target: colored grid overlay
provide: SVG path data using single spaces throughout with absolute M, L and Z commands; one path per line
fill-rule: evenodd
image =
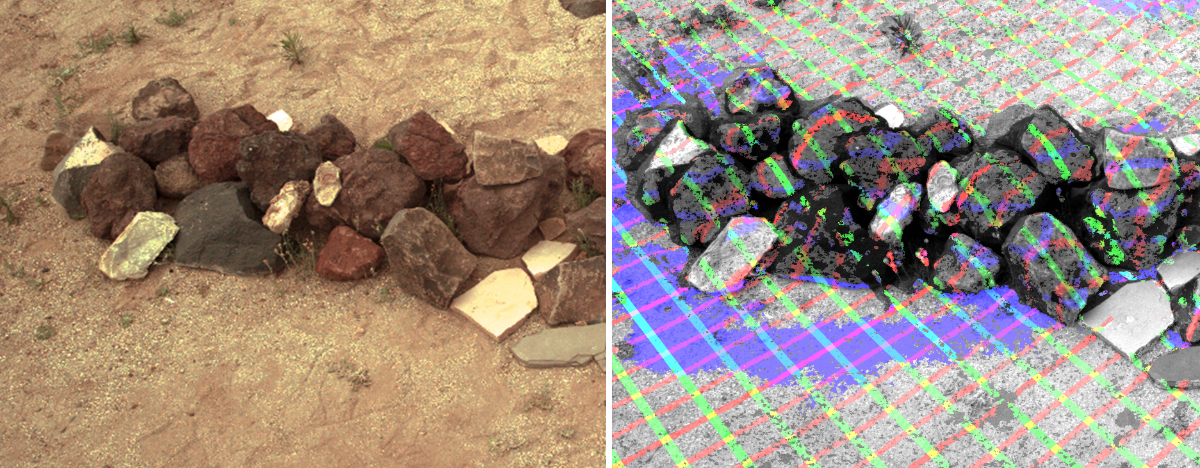
M 697 292 L 682 281 L 689 251 L 669 242 L 665 227 L 648 223 L 625 199 L 625 173 L 613 170 L 613 243 L 612 466 L 788 467 L 793 466 L 1197 466 L 1200 460 L 1200 393 L 1161 388 L 1145 371 L 1155 356 L 1186 346 L 1174 332 L 1167 332 L 1142 361 L 1125 359 L 1086 328 L 1066 327 L 1017 301 L 1015 292 L 1001 287 L 973 295 L 948 295 L 926 287 L 911 295 L 894 290 L 880 293 L 814 277 L 799 281 L 767 276 L 735 294 L 713 296 Z M 619 61 L 642 60 L 654 76 L 639 81 L 651 94 L 644 103 L 613 78 L 613 130 L 630 110 L 681 101 L 680 93 L 693 93 L 715 107 L 713 92 L 736 64 L 768 61 L 805 100 L 840 93 L 860 97 L 878 107 L 893 102 L 911 118 L 929 104 L 952 108 L 982 134 L 987 117 L 1015 103 L 1048 104 L 1085 126 L 1111 126 L 1133 133 L 1175 135 L 1200 131 L 1200 33 L 1200 13 L 1194 0 L 1181 3 L 957 0 L 939 2 L 785 1 L 780 7 L 761 8 L 743 0 L 725 2 L 735 20 L 727 32 L 705 27 L 684 37 L 671 26 L 687 8 L 712 9 L 714 1 L 618 0 L 613 3 L 613 54 Z M 875 30 L 884 16 L 914 12 L 925 36 L 918 53 L 901 58 Z M 1152 270 L 1130 275 L 1110 275 L 1114 282 L 1153 278 Z

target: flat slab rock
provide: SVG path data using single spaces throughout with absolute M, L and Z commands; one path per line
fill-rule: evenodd
M 576 252 L 578 244 L 558 242 L 544 240 L 539 242 L 521 257 L 528 271 L 535 280 L 541 278 L 546 273 Z
M 532 281 L 524 270 L 517 268 L 494 271 L 477 285 L 453 300 L 450 307 L 475 323 L 497 341 L 501 341 L 522 325 L 527 317 L 538 304 Z
M 1138 281 L 1123 286 L 1109 297 L 1082 316 L 1082 323 L 1087 327 L 1097 330 L 1097 334 L 1125 357 L 1132 358 L 1140 353 L 1170 326 L 1174 318 L 1166 292 L 1153 281 Z
M 606 325 L 602 323 L 588 326 L 575 326 L 547 329 L 522 339 L 510 348 L 515 358 L 524 366 L 534 368 L 582 366 L 603 357 L 606 343 Z
M 1157 267 L 1159 277 L 1169 292 L 1177 292 L 1184 284 L 1200 275 L 1200 252 L 1186 251 L 1177 253 L 1177 254 L 1162 261 Z
M 139 212 L 102 255 L 98 267 L 105 275 L 114 280 L 140 279 L 147 275 L 149 267 L 161 252 L 175 237 L 179 229 L 171 215 L 158 212 Z
M 1200 345 L 1188 348 L 1176 350 L 1157 358 L 1149 369 L 1150 378 L 1155 381 L 1164 381 L 1169 388 L 1189 388 L 1200 383 Z

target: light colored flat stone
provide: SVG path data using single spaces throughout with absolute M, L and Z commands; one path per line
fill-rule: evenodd
M 174 239 L 179 229 L 171 215 L 159 212 L 139 212 L 122 232 L 102 255 L 99 262 L 99 270 L 113 280 L 141 279 L 147 275 L 149 267 L 166 246 Z
M 901 128 L 905 121 L 905 117 L 902 111 L 894 104 L 889 104 L 876 110 L 875 114 L 887 121 L 889 127 L 893 129 Z
M 501 341 L 518 328 L 537 305 L 536 293 L 529 276 L 523 269 L 515 268 L 496 271 L 492 273 L 477 285 L 453 300 L 451 308 L 473 321 L 497 341 Z
M 293 219 L 299 214 L 304 202 L 311 190 L 311 184 L 306 181 L 289 181 L 283 186 L 278 194 L 271 199 L 269 208 L 262 219 L 265 226 L 276 234 L 282 234 L 288 230 Z
M 1097 335 L 1127 358 L 1136 356 L 1161 335 L 1172 323 L 1174 319 L 1167 294 L 1155 281 L 1140 281 L 1126 284 L 1094 308 L 1082 316 L 1083 326 L 1096 330 Z
M 1175 150 L 1179 152 L 1181 156 L 1188 157 L 1195 156 L 1200 150 L 1200 134 L 1189 134 L 1176 137 L 1171 139 L 1170 142 Z
M 566 243 L 543 240 L 539 242 L 521 257 L 529 273 L 533 276 L 534 280 L 540 279 L 548 271 L 575 253 L 578 247 L 575 243 Z
M 1186 283 L 1200 274 L 1200 252 L 1188 251 L 1184 251 L 1164 260 L 1157 268 L 1159 275 L 1168 291 L 1175 293 Z
M 560 135 L 552 135 L 535 140 L 535 145 L 547 154 L 554 155 L 565 149 L 569 142 L 568 140 Z
M 554 239 L 561 235 L 566 229 L 565 221 L 561 218 L 556 217 L 543 220 L 539 224 L 539 228 L 545 239 L 549 240 Z
M 267 116 L 268 120 L 275 122 L 280 132 L 287 132 L 293 127 L 294 123 L 293 119 L 283 110 L 279 110 Z
M 717 237 L 715 241 L 709 245 L 691 269 L 686 280 L 699 290 L 710 293 L 722 290 L 733 292 L 742 289 L 744 279 L 754 268 L 778 238 L 771 223 L 762 218 L 748 217 L 733 218 Z
M 1169 388 L 1194 388 L 1200 385 L 1200 346 L 1193 346 L 1188 348 L 1175 350 L 1156 359 L 1149 370 L 1150 378 L 1155 382 L 1164 383 Z
M 707 150 L 712 149 L 707 143 L 692 136 L 688 133 L 681 119 L 675 123 L 674 127 L 670 129 L 668 134 L 662 139 L 660 144 L 656 149 L 652 160 L 646 170 L 647 172 L 652 170 L 679 167 L 688 163 Z
M 314 179 L 313 188 L 317 200 L 320 205 L 328 207 L 334 203 L 341 189 L 340 172 L 340 168 L 331 161 L 325 161 L 317 168 Z
M 456 134 L 452 127 L 448 124 L 441 120 L 439 120 L 435 119 L 436 122 L 444 128 L 447 132 L 453 136 L 456 135 Z
M 510 348 L 515 358 L 526 367 L 537 368 L 575 366 L 585 365 L 593 361 L 596 356 L 602 356 L 605 350 L 606 340 L 606 326 L 603 323 L 585 326 L 572 326 L 547 329 L 522 339 Z

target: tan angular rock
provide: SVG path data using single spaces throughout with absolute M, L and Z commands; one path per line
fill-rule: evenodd
M 566 229 L 565 221 L 561 218 L 557 217 L 547 218 L 539 223 L 539 227 L 544 239 L 551 240 L 558 238 Z
M 72 218 L 80 219 L 86 216 L 80 197 L 85 186 L 93 173 L 102 161 L 111 155 L 122 152 L 121 148 L 116 145 L 106 141 L 96 128 L 92 126 L 78 141 L 52 171 L 53 186 L 52 196 L 59 205 L 63 207 Z
M 450 308 L 460 313 L 478 325 L 497 341 L 501 341 L 517 329 L 537 306 L 537 300 L 532 281 L 523 269 L 515 268 L 493 272 L 481 282 L 455 299 Z
M 262 220 L 265 226 L 276 234 L 282 234 L 288 230 L 293 219 L 299 214 L 304 202 L 311 190 L 311 184 L 306 181 L 289 181 L 283 186 L 278 194 L 271 199 L 268 209 Z
M 560 135 L 552 135 L 535 140 L 534 143 L 537 147 L 547 154 L 554 155 L 565 149 L 568 144 L 568 140 Z
M 268 120 L 275 122 L 280 132 L 287 132 L 293 127 L 294 121 L 284 110 L 279 110 L 267 116 Z
M 472 140 L 470 159 L 478 183 L 483 186 L 507 185 L 519 183 L 542 175 L 540 152 L 535 146 L 515 140 L 496 137 L 482 132 L 476 131 Z
M 169 242 L 174 239 L 179 229 L 171 215 L 158 212 L 139 212 L 122 232 L 102 255 L 99 262 L 99 268 L 105 275 L 114 280 L 140 279 L 147 275 L 149 267 Z
M 566 243 L 542 240 L 538 243 L 522 256 L 522 260 L 528 271 L 535 280 L 540 279 L 547 272 L 568 258 L 576 252 L 578 245 L 571 243 Z
M 891 129 L 897 129 L 904 125 L 905 117 L 902 111 L 894 104 L 889 104 L 876 110 L 875 111 L 876 115 L 883 118 Z
M 1081 317 L 1084 326 L 1095 330 L 1099 337 L 1108 343 L 1126 358 L 1140 356 L 1171 324 L 1174 318 L 1167 293 L 1154 281 L 1139 281 L 1124 285 Z
M 340 168 L 331 161 L 325 161 L 316 170 L 313 187 L 317 201 L 322 206 L 329 207 L 333 205 L 341 188 Z

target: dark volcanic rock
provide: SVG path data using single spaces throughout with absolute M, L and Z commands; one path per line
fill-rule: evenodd
M 1126 269 L 1139 270 L 1152 267 L 1157 264 L 1175 228 L 1182 198 L 1177 186 L 1174 182 L 1143 190 L 1110 190 L 1102 180 L 1088 186 L 1081 206 L 1088 207 L 1078 211 L 1079 217 L 1077 235 L 1097 256 L 1105 264 Z
M 761 194 L 769 198 L 778 199 L 789 198 L 805 187 L 804 181 L 796 176 L 786 158 L 777 153 L 755 164 L 753 172 L 750 176 L 749 188 L 755 193 Z
M 199 121 L 192 129 L 192 138 L 188 146 L 189 161 L 198 177 L 207 183 L 233 180 L 237 178 L 236 166 L 239 159 L 238 146 L 243 138 L 272 130 L 278 130 L 275 123 L 267 119 L 252 106 L 248 104 L 240 107 L 223 109 L 207 116 Z
M 265 210 L 271 200 L 289 180 L 311 181 L 322 159 L 311 139 L 304 135 L 291 132 L 269 131 L 242 139 L 238 148 L 239 160 L 236 164 L 237 174 L 251 189 L 251 198 L 260 209 Z
M 654 156 L 645 158 L 639 167 L 631 170 L 627 168 L 627 198 L 650 222 L 666 223 L 671 212 L 669 192 L 698 157 L 714 154 L 710 146 L 703 141 L 691 136 L 682 121 L 677 120 L 669 125 L 672 129 L 659 135 L 645 150 Z
M 707 244 L 721 231 L 729 218 L 750 212 L 750 202 L 747 184 L 750 175 L 736 163 L 730 156 L 713 153 L 708 153 L 696 158 L 670 191 L 671 221 L 667 224 L 673 240 L 681 245 Z
M 306 134 L 313 142 L 323 159 L 330 160 L 353 153 L 356 147 L 356 138 L 351 130 L 332 114 L 327 114 L 321 117 L 319 124 Z
M 1108 270 L 1093 258 L 1070 230 L 1058 220 L 1046 213 L 1036 213 L 1024 217 L 1013 227 L 1004 243 L 1003 250 L 1009 269 L 1019 282 L 1018 292 L 1027 299 L 1029 304 L 1066 325 L 1074 324 L 1087 303 L 1089 297 L 1096 293 L 1106 281 Z
M 337 159 L 333 162 L 341 171 L 342 187 L 332 206 L 325 210 L 316 202 L 315 193 L 311 194 L 305 206 L 307 211 L 311 208 L 317 213 L 325 212 L 331 214 L 334 224 L 347 224 L 363 236 L 373 239 L 379 238 L 383 229 L 396 212 L 402 209 L 417 207 L 424 203 L 427 189 L 425 184 L 408 165 L 404 164 L 394 152 L 372 147 L 360 149 L 354 153 Z M 313 223 L 315 217 L 311 215 L 307 218 L 314 227 L 324 228 L 320 221 Z
M 146 161 L 153 167 L 172 157 L 186 152 L 191 138 L 191 131 L 195 124 L 195 120 L 174 116 L 164 118 L 135 122 L 122 130 L 120 134 L 119 145 L 128 152 Z
M 1088 183 L 1093 179 L 1093 160 L 1092 149 L 1060 114 L 1048 106 L 1041 106 L 1030 115 L 1013 124 L 1008 135 L 1007 143 L 1014 148 L 1018 148 L 1022 156 L 1051 183 L 1063 182 Z
M 927 108 L 924 112 L 930 116 L 921 115 L 920 123 L 926 126 L 919 133 L 918 141 L 923 149 L 932 157 L 969 154 L 973 147 L 974 138 L 967 123 L 951 110 L 947 108 Z
M 156 196 L 154 172 L 145 161 L 127 153 L 116 153 L 104 159 L 91 175 L 80 196 L 85 211 L 88 218 L 91 233 L 96 237 L 107 240 L 113 240 L 121 233 L 138 212 L 154 210 Z
M 898 132 L 888 130 L 872 129 L 867 133 L 853 137 L 848 140 L 846 147 L 849 157 L 839 164 L 839 169 L 850 183 L 861 190 L 862 194 L 858 202 L 861 207 L 872 211 L 878 202 L 887 197 L 897 183 L 905 183 L 915 180 L 933 164 L 916 140 L 907 132 L 902 130 Z
M 857 191 L 848 185 L 825 185 L 814 188 L 811 192 L 797 195 L 787 200 L 777 213 L 773 222 L 777 231 L 784 237 L 779 244 L 765 254 L 760 265 L 770 265 L 769 272 L 792 278 L 811 276 L 829 278 L 850 283 L 888 284 L 895 277 L 895 270 L 888 259 L 889 248 L 885 242 L 872 240 L 866 229 L 852 211 L 856 208 Z
M 463 178 L 467 172 L 467 158 L 464 146 L 456 141 L 451 133 L 422 109 L 407 119 L 393 126 L 388 132 L 387 136 L 394 148 L 413 169 L 418 177 L 427 181 L 440 179 L 447 182 L 455 182 Z
M 607 303 L 605 296 L 606 263 L 605 256 L 601 255 L 582 260 L 560 263 L 547 272 L 535 283 L 535 292 L 537 296 L 538 309 L 548 325 L 569 324 L 578 322 L 599 323 L 606 315 Z
M 787 155 L 793 168 L 799 176 L 807 182 L 822 184 L 844 180 L 841 171 L 837 170 L 841 162 L 848 157 L 845 146 L 850 137 L 855 134 L 865 132 L 884 123 L 858 98 L 851 98 L 832 102 L 795 121 Z
M 170 198 L 181 199 L 200 189 L 205 185 L 196 175 L 189 162 L 186 154 L 180 154 L 168 159 L 157 166 L 154 171 L 157 191 L 160 196 Z
M 389 268 L 397 283 L 405 292 L 440 308 L 446 308 L 458 293 L 462 284 L 473 272 L 477 263 L 477 258 L 465 249 L 450 230 L 437 216 L 422 208 L 398 210 L 388 224 L 380 240 L 386 252 Z
M 1155 187 L 1172 182 L 1181 174 L 1174 153 L 1167 139 L 1128 134 L 1112 128 L 1104 128 L 1101 133 L 1102 147 L 1098 149 L 1096 158 L 1109 187 L 1115 189 L 1138 189 Z
M 1020 217 L 1032 213 L 1046 203 L 1043 197 L 1047 184 L 1045 177 L 1019 161 L 1013 152 L 1002 149 L 997 149 L 990 153 L 975 153 L 955 161 L 961 189 L 956 201 L 960 217 L 958 223 L 972 238 L 991 248 L 999 248 L 1008 230 Z
M 140 90 L 132 102 L 131 113 L 136 120 L 148 120 L 176 116 L 193 120 L 199 119 L 199 111 L 191 95 L 173 78 L 167 77 L 150 82 Z
M 452 217 L 467 249 L 476 254 L 505 259 L 512 258 L 522 253 L 525 242 L 537 227 L 547 200 L 548 180 L 543 175 L 517 184 L 490 186 L 482 186 L 471 176 L 458 187 L 457 195 L 448 205 L 448 212 Z
M 606 175 L 607 154 L 605 150 L 605 131 L 598 129 L 588 129 L 578 133 L 570 139 L 567 146 L 559 154 L 565 161 L 569 176 L 582 178 L 598 193 L 605 193 L 607 188 Z
M 605 14 L 606 8 L 605 2 L 601 0 L 559 0 L 560 6 L 565 10 L 580 19 L 586 19 L 593 16 Z
M 961 293 L 975 293 L 995 286 L 997 277 L 1001 269 L 1001 260 L 997 254 L 964 234 L 954 233 L 950 237 L 941 256 L 934 265 L 935 273 L 934 285 L 939 289 Z
M 726 119 L 716 124 L 715 130 L 708 140 L 712 142 L 718 151 L 736 156 L 751 162 L 758 161 L 780 149 L 781 143 L 784 136 L 784 122 L 778 114 L 772 113 L 763 113 L 757 115 Z
M 757 114 L 760 110 L 788 110 L 795 104 L 791 88 L 776 76 L 775 71 L 763 63 L 737 67 L 725 79 L 722 92 L 718 92 L 717 96 L 721 114 Z
M 176 263 L 182 266 L 207 269 L 238 276 L 265 275 L 282 270 L 285 262 L 279 253 L 280 235 L 271 232 L 261 222 L 262 215 L 250 200 L 250 192 L 244 183 L 226 182 L 208 185 L 187 197 L 176 207 L 175 216 L 180 229 L 175 242 Z
M 338 226 L 332 231 L 326 244 L 319 253 L 315 267 L 315 272 L 324 278 L 336 281 L 347 281 L 361 279 L 375 274 L 385 258 L 385 252 L 383 248 L 346 226 Z
M 615 159 L 616 165 L 627 171 L 640 167 L 647 158 L 654 154 L 655 147 L 651 143 L 665 131 L 673 128 L 671 122 L 678 119 L 682 123 L 687 134 L 702 137 L 708 135 L 711 125 L 711 115 L 703 103 L 694 95 L 684 94 L 685 103 L 678 105 L 661 105 L 652 109 L 644 109 L 628 113 L 625 120 L 614 134 L 613 139 L 617 152 Z

